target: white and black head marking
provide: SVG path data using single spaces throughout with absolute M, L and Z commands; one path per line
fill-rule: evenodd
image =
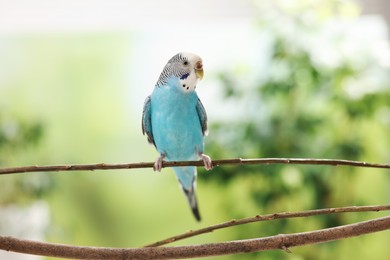
M 179 78 L 181 88 L 180 89 L 185 92 L 189 92 L 194 91 L 198 82 L 203 76 L 203 66 L 201 58 L 195 54 L 182 52 L 177 54 L 170 59 L 164 68 L 156 84 L 157 87 L 160 87 L 166 84 L 171 77 L 175 77 Z

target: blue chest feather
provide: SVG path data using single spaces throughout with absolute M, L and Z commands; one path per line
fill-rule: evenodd
M 203 151 L 203 136 L 199 116 L 196 109 L 198 98 L 196 92 L 184 92 L 180 90 L 179 81 L 169 81 L 167 85 L 155 89 L 151 96 L 151 110 L 152 130 L 157 149 L 160 153 L 165 154 L 167 160 L 193 160 L 198 159 L 198 153 Z

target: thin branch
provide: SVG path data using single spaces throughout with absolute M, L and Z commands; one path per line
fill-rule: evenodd
M 355 212 L 365 212 L 374 211 L 376 212 L 381 211 L 390 210 L 390 205 L 379 205 L 377 206 L 355 206 L 347 207 L 331 208 L 312 210 L 296 212 L 288 212 L 278 213 L 263 215 L 257 215 L 254 217 L 250 217 L 237 220 L 233 220 L 226 222 L 210 226 L 196 230 L 192 230 L 182 234 L 170 237 L 160 241 L 150 244 L 149 244 L 144 247 L 155 247 L 168 244 L 180 240 L 207 233 L 212 232 L 219 229 L 256 222 L 266 221 L 273 220 L 289 218 L 295 218 L 313 216 L 319 215 L 340 213 Z
M 248 159 L 235 158 L 231 159 L 212 160 L 213 167 L 224 165 L 250 165 L 267 164 L 265 165 L 274 164 L 294 164 L 317 165 L 340 166 L 369 167 L 370 168 L 381 168 L 390 169 L 390 164 L 370 163 L 365 162 L 335 159 L 323 159 L 301 158 L 264 158 Z M 83 171 L 106 170 L 125 169 L 148 168 L 153 168 L 154 162 L 140 162 L 138 163 L 108 164 L 104 163 L 96 164 L 63 165 L 33 166 L 13 167 L 0 169 L 0 175 L 5 174 L 10 174 L 32 172 L 48 172 L 71 171 Z M 188 166 L 204 166 L 203 161 L 174 161 L 170 162 L 163 162 L 163 167 Z
M 266 250 L 279 249 L 287 250 L 292 247 L 319 243 L 372 233 L 390 229 L 390 216 L 367 221 L 320 230 L 291 234 L 282 234 L 274 236 L 261 238 L 231 241 L 227 242 L 186 246 L 170 247 L 123 248 L 107 248 L 74 246 L 61 244 L 46 243 L 20 239 L 4 236 L 0 236 L 0 249 L 22 253 L 54 257 L 72 258 L 79 259 L 172 259 L 201 257 L 242 253 L 257 252 Z

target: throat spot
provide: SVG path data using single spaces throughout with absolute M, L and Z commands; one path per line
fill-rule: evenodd
M 182 80 L 187 79 L 190 74 L 191 73 L 187 73 L 183 75 L 179 78 Z

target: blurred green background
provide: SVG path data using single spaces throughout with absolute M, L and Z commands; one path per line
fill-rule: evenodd
M 210 133 L 206 140 L 206 153 L 213 158 L 297 157 L 334 158 L 388 163 L 390 156 L 390 49 L 385 22 L 379 18 L 362 16 L 360 6 L 352 1 L 233 1 L 213 3 L 215 11 L 202 12 L 208 1 L 201 2 L 194 12 L 188 12 L 186 4 L 178 5 L 178 17 L 171 18 L 176 0 L 164 6 L 169 14 L 149 20 L 150 7 L 144 3 L 134 7 L 147 12 L 121 27 L 107 21 L 97 30 L 79 27 L 77 18 L 70 17 L 72 30 L 59 29 L 43 20 L 48 27 L 40 30 L 0 27 L 0 167 L 31 165 L 89 163 L 112 163 L 153 161 L 158 155 L 141 134 L 140 124 L 143 100 L 151 91 L 166 61 L 178 51 L 192 51 L 200 54 L 204 59 L 206 76 L 199 88 L 199 94 L 209 114 Z M 342 206 L 388 204 L 390 181 L 387 170 L 345 167 L 260 165 L 219 167 L 208 173 L 199 168 L 198 195 L 203 222 L 195 223 L 170 168 L 161 173 L 154 173 L 151 169 L 85 172 L 37 173 L 1 176 L 0 203 L 0 234 L 77 245 L 124 247 L 138 247 L 175 234 L 229 220 L 261 214 Z M 293 254 L 277 251 L 222 257 L 217 259 L 386 259 L 390 257 L 390 233 L 382 232 L 352 239 L 292 249 Z M 223 241 L 313 230 L 383 216 L 389 213 L 358 213 L 350 214 L 275 221 L 235 227 L 186 240 L 175 245 Z M 3 252 L 0 256 L 15 259 L 38 259 L 34 257 Z M 89 5 L 72 6 L 66 11 L 89 10 Z M 91 13 L 78 11 L 85 20 L 92 19 Z M 113 11 L 101 5 L 101 13 Z M 111 21 L 121 20 L 114 14 Z M 29 10 L 10 5 L 16 10 Z

